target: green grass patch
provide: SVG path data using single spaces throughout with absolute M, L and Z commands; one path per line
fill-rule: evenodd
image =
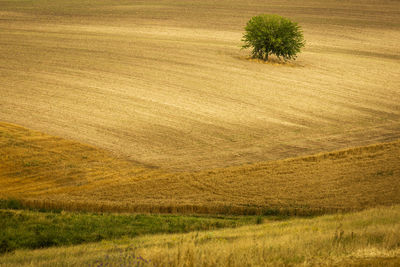
M 15 199 L 0 199 L 0 209 L 11 209 L 15 210 L 18 209 L 22 209 L 26 208 L 24 206 L 19 200 Z
M 33 249 L 66 245 L 73 245 L 90 242 L 97 242 L 103 240 L 108 240 L 125 237 L 133 237 L 146 234 L 167 233 L 181 233 L 185 232 L 216 229 L 226 227 L 235 227 L 247 224 L 255 224 L 257 221 L 255 217 L 220 217 L 181 216 L 175 215 L 134 215 L 114 214 L 106 213 L 102 214 L 88 213 L 58 212 L 23 210 L 21 205 L 18 201 L 12 200 L 8 200 L 0 202 L 0 223 L 0 253 L 5 253 L 24 248 L 29 249 Z

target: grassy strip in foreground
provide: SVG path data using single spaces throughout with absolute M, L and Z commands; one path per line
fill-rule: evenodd
M 193 231 L 215 229 L 225 227 L 234 227 L 257 222 L 257 219 L 253 217 L 197 217 L 165 215 L 128 215 L 79 213 L 65 212 L 45 212 L 22 210 L 0 209 L 0 254 L 18 249 L 25 248 L 32 249 L 66 245 L 74 245 L 89 242 L 94 242 L 124 237 L 133 237 L 144 234 L 167 233 L 179 233 Z
M 330 215 L 312 218 L 296 218 L 284 221 L 270 222 L 259 225 L 245 226 L 234 229 L 223 229 L 211 231 L 182 234 L 160 235 L 148 235 L 135 238 L 128 238 L 106 242 L 93 243 L 65 248 L 54 248 L 31 251 L 18 251 L 0 257 L 0 265 L 5 266 L 19 265 L 24 266 L 178 266 L 238 266 L 329 265 L 339 266 L 348 265 L 394 265 L 400 263 L 400 206 L 377 208 L 355 213 Z

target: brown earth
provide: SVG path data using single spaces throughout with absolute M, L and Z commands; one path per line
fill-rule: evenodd
M 133 161 L 177 171 L 190 171 L 260 162 L 395 140 L 400 136 L 400 4 L 396 1 L 337 1 L 274 0 L 270 1 L 241 0 L 205 1 L 94 1 L 90 0 L 24 1 L 0 1 L 0 120 L 22 125 L 29 128 L 96 146 Z M 289 17 L 302 26 L 307 44 L 297 61 L 286 64 L 272 63 L 262 64 L 246 59 L 250 51 L 240 51 L 242 31 L 249 18 L 261 13 L 273 13 Z

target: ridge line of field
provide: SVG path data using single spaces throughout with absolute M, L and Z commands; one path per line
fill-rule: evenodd
M 287 215 L 312 215 L 344 211 L 358 210 L 381 205 L 400 204 L 400 141 L 377 144 L 294 158 L 203 171 L 174 173 L 161 169 L 153 169 L 118 158 L 104 150 L 34 131 L 12 124 L 0 123 L 0 198 L 15 198 L 23 201 L 26 206 L 72 210 L 154 213 L 252 214 Z

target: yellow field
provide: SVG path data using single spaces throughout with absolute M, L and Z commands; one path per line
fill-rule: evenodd
M 354 266 L 377 265 L 400 266 L 400 2 L 392 0 L 220 0 L 179 1 L 175 0 L 38 0 L 32 1 L 0 0 L 0 199 L 15 198 L 27 206 L 49 209 L 150 213 L 296 215 L 336 214 L 306 219 L 293 218 L 282 221 L 266 221 L 261 225 L 196 233 L 148 236 L 68 247 L 16 252 L 0 255 L 0 266 L 125 266 L 138 265 L 173 266 L 224 266 L 313 265 Z M 249 51 L 240 50 L 245 23 L 253 16 L 262 13 L 283 15 L 299 23 L 303 27 L 306 46 L 296 61 L 283 63 L 274 58 L 267 62 L 249 59 Z
M 186 234 L 157 235 L 89 244 L 70 247 L 54 248 L 30 251 L 17 251 L 13 254 L 0 256 L 0 266 L 181 266 L 322 266 L 400 266 L 400 206 L 375 209 L 352 214 L 323 216 L 311 219 L 294 219 L 278 222 L 267 221 L 261 225 Z
M 102 0 L 10 1 L 0 0 L 0 120 L 103 148 L 121 157 L 170 170 L 193 171 L 267 161 L 396 140 L 400 137 L 400 18 L 398 1 L 341 0 L 275 0 L 269 1 L 215 0 L 179 1 L 175 0 L 125 1 Z M 252 16 L 261 13 L 274 13 L 291 18 L 302 26 L 307 44 L 297 61 L 289 64 L 268 63 L 262 64 L 245 59 L 250 51 L 239 51 L 244 25 Z M 208 186 L 209 181 L 198 181 L 200 187 Z
M 355 148 L 310 156 L 196 172 L 169 172 L 116 158 L 106 151 L 23 128 L 12 124 L 0 123 L 0 198 L 12 197 L 25 200 L 28 205 L 47 208 L 60 208 L 72 210 L 80 210 L 134 212 L 212 213 L 255 214 L 278 214 L 301 215 L 362 209 L 382 205 L 400 204 L 400 141 Z

